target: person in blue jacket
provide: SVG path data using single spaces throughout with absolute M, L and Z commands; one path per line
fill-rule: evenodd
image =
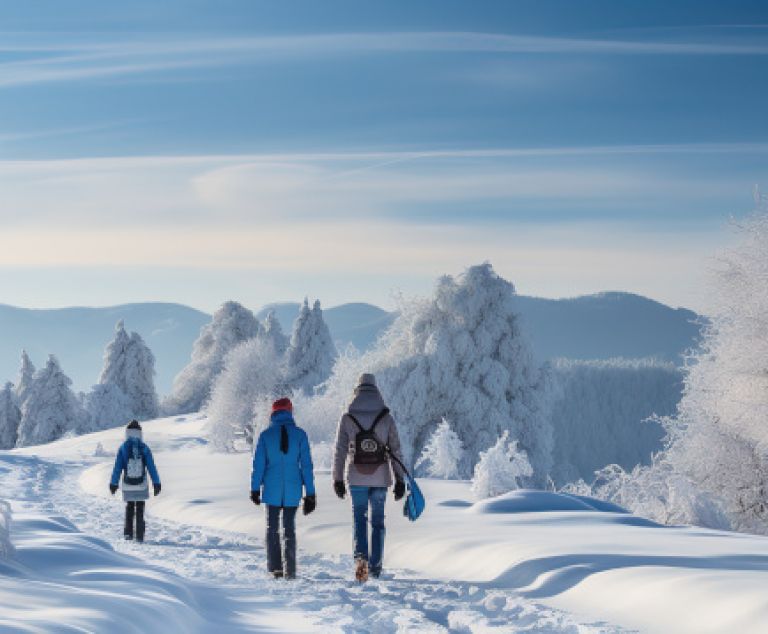
M 126 439 L 119 449 L 116 457 L 109 488 L 112 495 L 122 486 L 123 498 L 126 503 L 124 538 L 130 540 L 134 538 L 134 517 L 135 519 L 135 537 L 137 542 L 143 542 L 145 531 L 144 510 L 145 502 L 149 497 L 147 470 L 151 478 L 155 496 L 159 495 L 161 488 L 160 478 L 153 459 L 152 452 L 142 439 L 142 429 L 137 420 L 131 420 L 126 429 Z
M 303 514 L 307 515 L 315 510 L 316 504 L 312 459 L 307 435 L 305 431 L 297 426 L 293 418 L 291 401 L 285 397 L 273 402 L 269 426 L 260 434 L 254 455 L 251 482 L 251 499 L 255 505 L 266 504 L 266 535 L 268 571 L 276 578 L 296 578 L 296 544 L 295 517 L 304 489 Z M 282 516 L 285 569 L 281 555 L 280 537 L 278 532 L 281 514 Z

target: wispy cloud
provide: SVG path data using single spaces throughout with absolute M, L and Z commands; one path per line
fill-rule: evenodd
M 0 64 L 0 87 L 46 82 L 80 80 L 174 70 L 302 59 L 313 60 L 325 56 L 341 56 L 360 53 L 381 54 L 394 52 L 407 53 L 529 54 L 550 55 L 741 55 L 760 56 L 768 54 L 768 42 L 739 43 L 711 38 L 700 41 L 632 39 L 587 39 L 466 32 L 389 32 L 385 33 L 351 33 L 219 38 L 183 38 L 173 37 L 113 42 L 101 41 L 88 34 L 66 37 L 35 34 L 6 34 L 0 52 L 12 53 L 16 59 Z

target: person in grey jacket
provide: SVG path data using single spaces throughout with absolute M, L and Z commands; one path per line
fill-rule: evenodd
M 393 483 L 392 471 L 394 470 L 394 500 L 400 500 L 405 493 L 404 472 L 398 460 L 402 463 L 401 445 L 395 422 L 386 406 L 372 374 L 362 374 L 347 411 L 342 416 L 338 426 L 333 466 L 334 490 L 339 498 L 343 499 L 347 491 L 344 479 L 348 482 L 352 501 L 354 525 L 354 555 L 356 562 L 356 580 L 363 582 L 367 580 L 369 574 L 377 579 L 381 574 L 385 535 L 384 512 L 387 490 Z M 369 552 L 368 531 L 367 527 L 369 507 L 371 514 L 371 548 Z M 370 448 L 370 456 L 362 456 Z

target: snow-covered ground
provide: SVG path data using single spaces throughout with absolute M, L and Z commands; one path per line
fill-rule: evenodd
M 309 517 L 299 516 L 300 579 L 292 584 L 266 578 L 263 545 L 263 512 L 249 501 L 250 456 L 212 454 L 203 439 L 200 416 L 160 419 L 145 424 L 145 440 L 152 446 L 164 486 L 162 494 L 148 503 L 147 543 L 139 545 L 121 540 L 123 503 L 109 494 L 107 486 L 113 455 L 123 437 L 123 428 L 63 440 L 44 446 L 0 453 L 1 496 L 13 500 L 12 540 L 15 550 L 0 565 L 0 625 L 4 631 L 110 631 L 297 631 L 392 632 L 397 631 L 558 632 L 763 632 L 768 619 L 768 538 L 685 527 L 663 527 L 594 501 L 542 492 L 522 492 L 472 505 L 468 483 L 422 480 L 429 506 L 417 523 L 408 523 L 390 497 L 384 578 L 361 587 L 352 580 L 350 507 L 334 496 L 328 472 L 318 474 L 318 510 Z

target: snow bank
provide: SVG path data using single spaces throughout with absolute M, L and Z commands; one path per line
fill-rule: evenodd
M 616 505 L 584 496 L 576 496 L 545 491 L 527 490 L 518 490 L 477 502 L 468 509 L 469 512 L 481 514 L 494 513 L 519 513 L 569 511 L 593 511 L 623 513 L 628 512 Z
M 214 626 L 199 611 L 200 602 L 205 599 L 205 590 L 186 583 L 176 576 L 117 553 L 106 543 L 78 532 L 65 518 L 21 511 L 14 514 L 15 553 L 3 561 L 0 579 L 0 631 L 103 631 L 116 632 L 157 631 L 160 623 L 165 631 L 199 631 L 207 625 Z M 0 517 L 6 519 L 7 503 L 0 504 Z
M 381 582 L 382 594 L 397 585 L 405 606 L 425 595 L 426 609 L 458 627 L 484 628 L 477 614 L 464 616 L 446 605 L 458 602 L 455 586 L 478 589 L 488 601 L 502 601 L 510 595 L 568 611 L 582 622 L 608 622 L 610 632 L 622 627 L 652 634 L 720 634 L 727 632 L 763 634 L 768 612 L 764 589 L 768 581 L 768 538 L 696 528 L 662 526 L 583 496 L 521 491 L 500 498 L 473 505 L 468 481 L 418 480 L 427 500 L 427 511 L 417 522 L 408 522 L 400 513 L 401 506 L 388 496 L 385 565 L 395 578 Z M 148 512 L 151 520 L 164 519 L 203 531 L 226 530 L 261 540 L 264 533 L 263 510 L 255 508 L 248 498 L 250 462 L 249 454 L 212 454 L 200 441 L 204 421 L 191 416 L 188 420 L 164 419 L 144 424 L 146 441 L 152 446 L 164 485 L 162 495 L 149 501 Z M 300 577 L 317 558 L 334 562 L 333 576 L 351 575 L 352 518 L 349 500 L 337 500 L 328 474 L 317 475 L 318 507 L 313 515 L 297 517 Z M 71 461 L 80 456 L 91 463 L 97 441 L 110 453 L 119 445 L 122 429 L 54 442 L 44 447 L 15 450 L 14 454 L 44 453 L 52 459 Z M 111 464 L 109 459 L 85 469 L 79 481 L 94 504 L 113 503 L 106 488 Z M 311 579 L 313 593 L 323 593 L 326 583 L 333 583 L 326 567 Z M 349 609 L 350 593 L 344 590 L 322 610 Z M 363 613 L 378 587 L 366 587 Z M 541 625 L 539 632 L 561 631 Z M 439 581 L 441 597 L 433 595 Z

